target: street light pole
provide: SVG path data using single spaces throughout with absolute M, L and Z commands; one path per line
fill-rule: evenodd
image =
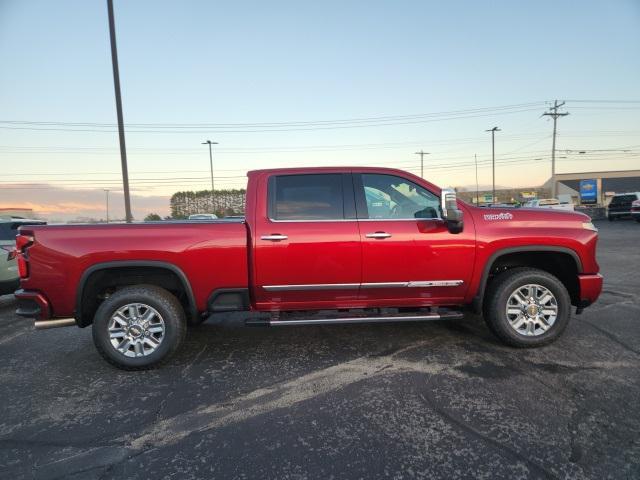
M 478 175 L 477 155 L 478 154 L 474 154 L 475 168 L 476 191 L 476 206 L 479 206 L 479 194 Z
M 217 146 L 218 142 L 212 142 L 211 140 L 207 140 L 201 143 L 204 144 L 208 144 L 209 148 L 210 163 L 211 181 L 211 197 L 213 213 L 215 213 L 215 208 L 214 185 L 213 167 L 212 154 L 212 145 L 216 144 Z
M 113 75 L 117 114 L 119 139 L 121 158 L 121 167 L 122 171 L 126 222 L 128 223 L 132 222 L 132 218 L 129 190 L 129 183 L 126 150 L 123 116 L 119 74 L 114 15 L 113 4 L 113 0 L 107 0 L 111 49 Z
M 492 129 L 486 130 L 486 132 L 492 132 L 492 203 L 496 203 L 495 190 L 495 132 L 501 130 L 497 127 L 493 127 Z
M 109 223 L 109 194 L 110 190 L 108 189 L 103 189 L 106 195 L 106 223 Z

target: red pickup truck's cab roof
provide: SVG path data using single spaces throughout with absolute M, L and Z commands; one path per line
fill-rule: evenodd
M 439 193 L 441 188 L 407 171 L 399 169 L 380 167 L 350 166 L 325 166 L 323 167 L 297 167 L 270 169 L 262 169 L 250 171 L 246 174 L 250 177 L 275 174 L 281 175 L 296 174 L 331 173 L 347 173 L 351 172 L 364 173 L 372 173 L 393 175 L 397 175 L 408 178 L 415 182 L 424 186 L 435 193 Z

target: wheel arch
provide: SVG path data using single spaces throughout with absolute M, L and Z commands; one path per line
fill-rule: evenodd
M 78 326 L 85 327 L 91 324 L 93 319 L 92 313 L 96 310 L 100 303 L 92 304 L 87 312 L 87 303 L 91 301 L 86 295 L 96 292 L 92 290 L 95 286 L 92 282 L 96 282 L 101 279 L 99 274 L 109 273 L 114 274 L 118 272 L 127 272 L 129 278 L 134 276 L 130 273 L 139 269 L 144 272 L 143 277 L 152 272 L 168 275 L 164 278 L 172 278 L 184 296 L 181 300 L 188 318 L 196 318 L 198 313 L 195 297 L 189 281 L 185 273 L 177 265 L 163 261 L 135 261 L 123 260 L 97 263 L 92 265 L 83 271 L 77 286 L 75 317 Z M 138 282 L 141 283 L 151 283 L 166 288 L 162 282 Z M 130 284 L 125 281 L 123 285 Z
M 541 245 L 528 245 L 524 246 L 504 248 L 494 251 L 485 263 L 477 292 L 473 299 L 473 310 L 478 313 L 482 312 L 486 289 L 491 280 L 491 276 L 497 269 L 502 267 L 506 269 L 521 266 L 526 266 L 541 269 L 557 276 L 567 289 L 573 301 L 579 301 L 579 288 L 577 274 L 584 272 L 582 262 L 576 251 L 568 247 Z M 557 268 L 549 268 L 549 260 L 562 259 L 558 267 L 567 266 L 574 267 L 574 271 L 565 272 Z M 514 265 L 508 266 L 508 260 L 514 261 Z

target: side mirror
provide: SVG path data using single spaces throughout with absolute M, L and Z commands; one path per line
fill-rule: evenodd
M 441 189 L 441 206 L 443 218 L 450 233 L 455 234 L 461 233 L 463 230 L 463 212 L 458 209 L 457 202 L 456 191 L 450 188 Z

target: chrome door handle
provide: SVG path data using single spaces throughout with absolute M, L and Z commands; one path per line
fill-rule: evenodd
M 261 240 L 276 241 L 287 240 L 288 236 L 287 235 L 277 234 L 272 234 L 270 235 L 265 235 L 261 236 Z
M 383 239 L 391 237 L 392 235 L 388 233 L 379 231 L 381 232 L 379 232 L 369 233 L 365 235 L 366 238 Z

